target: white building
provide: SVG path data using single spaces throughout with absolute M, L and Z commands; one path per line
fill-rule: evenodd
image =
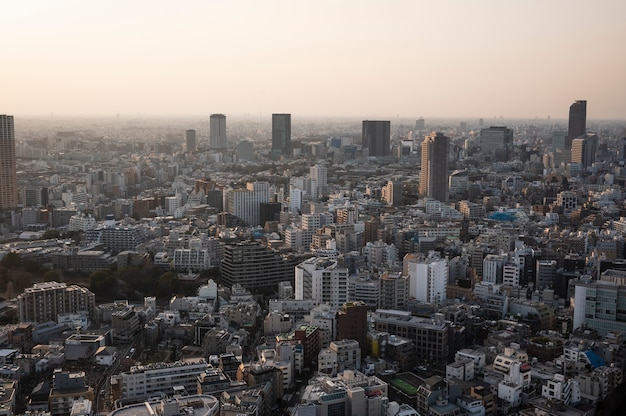
M 566 379 L 564 375 L 560 374 L 555 374 L 552 380 L 548 380 L 545 385 L 542 386 L 542 396 L 549 399 L 557 399 L 563 401 L 565 405 L 577 405 L 581 400 L 581 393 L 579 383 L 576 379 Z
M 408 265 L 409 279 L 409 296 L 414 298 L 420 302 L 431 303 L 435 304 L 441 302 L 446 299 L 446 286 L 448 279 L 448 264 L 447 260 L 434 257 L 429 255 L 427 259 L 418 259 L 409 261 Z
M 173 388 L 179 386 L 183 386 L 188 393 L 197 392 L 197 378 L 202 373 L 208 371 L 209 365 L 205 360 L 201 360 L 169 363 L 158 363 L 131 367 L 130 371 L 121 373 L 111 377 L 111 385 L 119 384 L 120 399 L 136 399 L 143 400 L 164 393 L 173 393 Z
M 295 269 L 295 296 L 296 300 L 312 299 L 320 303 L 327 303 L 334 307 L 338 307 L 348 301 L 348 269 L 339 267 L 337 261 L 332 260 L 325 258 L 313 257 L 297 265 Z
M 337 357 L 337 371 L 342 372 L 345 370 L 361 370 L 361 349 L 357 340 L 351 339 L 345 339 L 331 342 L 329 346 L 330 350 L 336 353 Z
M 246 189 L 236 189 L 228 192 L 228 212 L 233 215 L 239 218 L 247 224 L 251 226 L 256 226 L 260 225 L 260 204 L 270 202 L 270 185 L 266 182 L 255 182 L 253 183 L 248 183 Z

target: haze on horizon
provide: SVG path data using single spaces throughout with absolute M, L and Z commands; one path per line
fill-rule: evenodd
M 495 0 L 461 1 L 379 1 L 355 0 L 304 2 L 282 1 L 131 1 L 86 2 L 74 0 L 35 0 L 26 2 L 6 2 L 0 15 L 0 32 L 3 38 L 3 91 L 0 95 L 0 112 L 18 116 L 75 115 L 179 116 L 214 113 L 265 115 L 280 111 L 304 116 L 375 117 L 447 117 L 566 118 L 569 105 L 576 99 L 588 100 L 588 119 L 626 119 L 626 56 L 624 52 L 626 3 L 622 0 L 505 2 Z

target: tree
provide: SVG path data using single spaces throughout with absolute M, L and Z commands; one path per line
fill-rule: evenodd
M 18 267 L 22 264 L 22 260 L 20 255 L 18 253 L 14 252 L 9 252 L 3 257 L 1 262 L 0 263 L 3 266 L 8 269 L 13 269 Z
M 160 276 L 157 288 L 157 296 L 161 298 L 168 298 L 172 296 L 177 290 L 177 283 L 175 274 L 171 272 L 166 272 Z
M 43 278 L 44 282 L 48 282 L 55 281 L 59 282 L 61 279 L 61 275 L 56 271 L 47 271 L 43 276 Z

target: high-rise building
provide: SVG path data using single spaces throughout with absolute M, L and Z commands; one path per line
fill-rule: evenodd
M 596 154 L 598 146 L 598 136 L 595 134 L 589 133 L 591 134 L 583 134 L 583 135 L 573 139 L 571 143 L 571 162 L 580 164 L 583 169 L 585 169 L 592 166 L 595 161 Z
M 626 331 L 626 289 L 626 271 L 609 269 L 602 273 L 599 280 L 583 277 L 571 281 L 570 285 L 574 287 L 574 300 L 573 329 L 577 329 L 584 325 L 588 328 L 597 330 L 603 336 L 609 331 L 615 331 L 622 332 Z
M 0 209 L 13 209 L 17 207 L 18 203 L 17 177 L 16 174 L 16 155 L 13 116 L 5 115 L 0 115 Z
M 189 152 L 195 152 L 197 144 L 196 139 L 196 131 L 192 129 L 188 129 L 185 133 L 186 143 L 186 151 Z
M 434 199 L 443 202 L 447 202 L 449 197 L 448 188 L 448 160 L 449 138 L 442 133 L 433 133 L 426 136 L 422 146 L 422 151 L 421 174 L 419 188 L 420 196 Z
M 390 156 L 390 121 L 374 121 L 364 120 L 362 123 L 362 149 L 368 149 L 368 156 Z
M 322 303 L 327 303 L 334 307 L 339 307 L 348 300 L 348 279 L 349 273 L 347 268 L 340 267 L 336 260 L 320 257 L 313 257 L 302 262 L 295 267 L 295 296 L 296 300 L 305 300 L 312 299 Z
M 266 182 L 256 182 L 252 183 L 248 183 L 246 189 L 239 189 L 228 191 L 228 212 L 233 215 L 239 218 L 247 224 L 251 226 L 265 225 L 260 223 L 260 204 L 270 202 L 270 185 Z
M 76 313 L 82 311 L 87 311 L 91 320 L 95 318 L 95 296 L 92 292 L 85 288 L 77 285 L 72 285 L 68 286 L 64 283 L 53 282 L 36 283 L 33 287 L 27 289 L 21 294 L 17 296 L 17 300 L 19 317 L 20 322 L 35 322 L 42 323 L 50 321 L 57 321 L 58 315 L 68 313 Z
M 368 321 L 367 316 L 368 306 L 363 302 L 358 301 L 356 302 L 345 302 L 339 309 L 336 316 L 337 324 L 337 340 L 352 339 L 357 341 L 362 350 L 366 350 L 367 341 Z
M 224 285 L 228 287 L 238 284 L 250 290 L 257 289 L 277 290 L 279 282 L 287 281 L 294 282 L 294 274 L 295 260 L 285 259 L 277 252 L 272 249 L 257 242 L 247 242 L 225 245 L 223 249 L 223 257 L 220 268 Z
M 586 110 L 587 100 L 577 100 L 570 106 L 569 113 L 568 131 L 565 143 L 565 149 L 571 149 L 572 144 L 572 140 L 586 133 Z
M 421 302 L 436 304 L 446 299 L 446 287 L 448 279 L 448 263 L 446 259 L 430 258 L 425 259 L 419 259 L 408 262 L 409 274 L 409 295 Z
M 227 149 L 226 121 L 226 116 L 222 114 L 212 114 L 210 117 L 210 130 L 209 143 L 211 149 Z
M 508 161 L 512 153 L 513 147 L 513 130 L 506 127 L 498 126 L 493 126 L 486 129 L 481 129 L 480 134 L 480 154 L 484 157 L 494 158 L 503 161 Z
M 290 156 L 292 152 L 291 133 L 291 114 L 272 114 L 272 153 L 276 155 Z
M 311 197 L 314 199 L 318 199 L 319 197 L 327 195 L 327 168 L 325 164 L 318 163 L 310 168 L 311 192 Z

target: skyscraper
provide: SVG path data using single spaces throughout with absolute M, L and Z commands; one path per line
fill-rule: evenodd
M 572 140 L 571 147 L 571 162 L 581 164 L 582 168 L 586 169 L 592 166 L 595 160 L 599 140 L 597 134 L 592 133 L 588 134 L 584 134 Z
M 586 110 L 587 100 L 577 100 L 570 106 L 569 113 L 568 133 L 565 144 L 566 149 L 571 150 L 572 140 L 586 133 Z
M 449 138 L 442 133 L 434 133 L 425 137 L 422 147 L 422 151 L 421 174 L 419 188 L 420 197 L 427 197 L 443 202 L 447 202 L 449 197 L 448 188 L 448 160 Z
M 495 158 L 502 161 L 508 161 L 511 155 L 513 148 L 513 131 L 506 127 L 495 127 L 493 126 L 486 129 L 481 129 L 480 134 L 480 152 L 483 156 L 487 156 L 491 158 Z
M 12 209 L 17 207 L 18 203 L 17 179 L 16 174 L 16 157 L 13 116 L 5 115 L 0 115 L 0 209 Z
M 196 131 L 192 129 L 188 129 L 190 130 L 186 130 L 185 134 L 186 142 L 186 151 L 189 152 L 195 152 L 196 150 Z
M 272 114 L 272 153 L 276 155 L 290 156 L 292 152 L 291 133 L 291 114 Z
M 212 114 L 210 117 L 210 132 L 209 143 L 211 149 L 223 149 L 227 148 L 226 121 L 226 116 L 222 114 Z
M 362 123 L 362 149 L 369 149 L 369 156 L 390 156 L 390 121 L 374 121 L 364 120 Z

